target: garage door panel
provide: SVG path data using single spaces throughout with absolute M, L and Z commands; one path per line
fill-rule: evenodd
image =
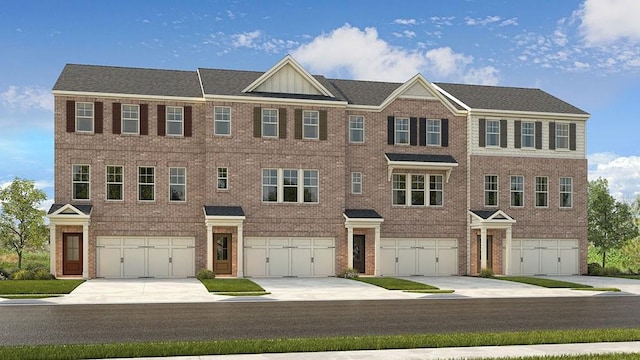
M 169 238 L 148 238 L 147 241 L 147 245 L 152 246 L 160 246 L 167 247 L 171 245 L 171 239 Z
M 170 277 L 170 267 L 171 265 L 169 261 L 170 255 L 170 250 L 167 246 L 167 248 L 148 248 L 148 272 L 147 276 L 152 277 Z
M 122 276 L 121 271 L 121 249 L 109 247 L 110 248 L 102 247 L 98 247 L 97 262 L 97 276 L 107 278 L 119 278 Z
M 391 247 L 395 248 L 397 245 L 397 243 L 395 239 L 381 239 L 380 242 L 382 248 L 386 248 Z
M 536 249 L 522 249 L 522 274 L 539 274 L 539 251 Z
M 246 247 L 262 246 L 266 246 L 267 244 L 267 239 L 265 238 L 245 238 L 244 241 Z
M 381 275 L 392 276 L 397 274 L 396 270 L 396 248 L 380 248 L 380 269 Z
M 397 246 L 400 247 L 409 247 L 407 248 L 415 247 L 416 245 L 416 239 L 398 239 L 397 242 Z
M 553 249 L 545 248 L 540 250 L 541 260 L 540 258 L 541 264 L 541 274 L 558 274 L 558 249 Z
M 420 247 L 417 251 L 417 272 L 414 274 L 425 275 L 437 275 L 436 253 L 436 248 L 424 249 L 420 249 Z M 434 244 L 435 247 L 435 241 Z
M 245 248 L 245 272 L 247 276 L 251 276 L 262 277 L 267 276 L 267 265 L 266 261 L 267 255 L 267 248 Z
M 510 270 L 509 274 L 514 275 L 518 275 L 522 274 L 521 263 L 521 250 L 518 246 L 518 248 L 512 248 L 511 254 L 510 265 Z
M 458 255 L 458 249 L 453 247 L 449 248 L 442 248 L 442 247 L 438 249 L 438 260 L 437 258 L 438 268 L 437 275 L 458 275 L 458 261 L 457 263 Z
M 380 271 L 382 275 L 394 275 L 398 276 L 419 275 L 433 276 L 434 275 L 453 275 L 458 274 L 458 252 L 457 239 L 408 239 L 381 239 L 381 245 Z
M 145 277 L 145 248 L 123 248 L 123 277 L 130 278 Z
M 124 238 L 123 241 L 123 246 L 128 246 L 133 247 L 142 246 L 146 245 L 147 238 Z
M 195 246 L 195 239 L 191 238 L 172 238 L 170 241 L 171 245 L 175 247 L 183 247 L 181 246 L 187 247 L 191 247 Z
M 116 246 L 120 247 L 122 244 L 122 238 L 102 237 L 101 237 L 97 239 L 97 245 L 100 246 Z
M 558 270 L 560 275 L 571 275 L 578 274 L 578 253 L 577 249 L 560 249 L 559 251 L 560 263 L 558 264 L 559 268 Z
M 334 245 L 334 240 L 332 239 L 314 239 L 313 242 L 313 246 L 316 247 L 333 247 Z
M 579 258 L 578 240 L 574 239 L 522 239 L 513 241 L 512 252 L 513 256 L 512 269 L 512 274 L 518 274 L 529 275 L 538 274 L 555 275 L 578 274 Z M 517 253 L 521 253 L 523 260 L 520 273 L 518 268 L 514 267 L 520 260 L 515 258 Z
M 291 257 L 291 275 L 298 276 L 312 276 L 312 264 L 311 260 L 312 256 L 312 248 L 293 248 L 290 255 Z M 310 246 L 310 240 L 309 243 Z
M 268 276 L 289 276 L 289 265 L 290 261 L 288 248 L 268 248 L 268 259 L 269 257 L 268 266 Z
M 437 245 L 437 240 L 433 239 L 421 239 L 416 241 L 416 246 L 421 247 L 426 247 L 435 248 Z
M 413 275 L 417 274 L 416 253 L 416 248 L 398 248 L 398 275 L 405 276 Z
M 245 275 L 250 276 L 299 276 L 303 277 L 318 276 L 335 276 L 335 240 L 331 238 L 308 238 L 296 237 L 288 238 L 280 237 L 266 238 L 245 238 Z
M 313 251 L 313 267 L 315 276 L 330 276 L 334 275 L 335 271 L 335 250 L 333 247 L 329 248 L 315 248 Z
M 312 239 L 302 238 L 294 238 L 292 239 L 291 240 L 291 246 L 304 247 L 311 247 L 313 242 L 313 240 Z
M 186 248 L 175 248 L 171 249 L 171 259 L 172 277 L 185 277 L 194 275 L 195 263 L 195 249 L 192 247 L 188 247 Z

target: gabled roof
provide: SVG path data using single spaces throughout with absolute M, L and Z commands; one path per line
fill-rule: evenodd
M 390 161 L 405 162 L 412 162 L 435 163 L 442 163 L 457 164 L 457 161 L 450 155 L 424 154 L 395 153 L 385 153 L 386 158 Z
M 382 219 L 383 217 L 373 209 L 345 209 L 344 212 L 344 216 L 349 219 Z
M 226 216 L 241 217 L 245 216 L 243 209 L 239 206 L 204 206 L 204 211 L 206 216 Z
M 470 210 L 471 215 L 479 221 L 488 221 L 509 222 L 515 222 L 515 219 L 501 210 L 497 209 L 495 210 Z
M 54 203 L 49 210 L 47 214 L 50 215 L 73 215 L 90 216 L 92 209 L 92 205 L 80 204 L 60 204 Z

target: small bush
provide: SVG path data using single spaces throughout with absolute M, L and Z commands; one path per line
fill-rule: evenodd
M 351 268 L 346 268 L 339 276 L 343 278 L 350 279 L 354 279 L 359 277 L 359 273 L 358 270 Z
M 619 269 L 615 267 L 611 266 L 608 266 L 603 269 L 602 270 L 602 275 L 607 276 L 611 276 L 618 275 L 621 273 Z
M 215 273 L 212 271 L 207 269 L 203 269 L 199 271 L 196 277 L 200 280 L 207 279 L 214 279 L 215 277 Z
M 598 263 L 593 262 L 588 264 L 588 275 L 593 275 L 597 276 L 602 275 L 602 270 L 603 270 L 602 266 Z
M 12 279 L 15 280 L 34 280 L 35 275 L 33 271 L 30 271 L 25 269 L 21 269 L 16 271 L 12 274 Z
M 485 268 L 481 270 L 479 276 L 483 278 L 492 278 L 494 277 L 494 273 L 493 273 L 492 269 L 488 268 Z
M 55 276 L 51 274 L 48 270 L 44 269 L 39 269 L 34 272 L 34 279 L 37 280 L 51 280 L 55 279 Z
M 7 280 L 11 278 L 11 274 L 8 270 L 4 269 L 0 269 L 0 280 Z

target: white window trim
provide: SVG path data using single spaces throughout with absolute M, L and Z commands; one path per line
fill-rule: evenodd
M 287 203 L 299 203 L 301 194 L 300 193 L 300 180 L 301 178 L 299 169 L 286 169 L 282 168 L 284 169 L 280 169 L 279 173 L 278 182 L 281 187 L 282 191 L 279 190 L 278 193 L 282 195 L 282 198 L 280 202 Z M 289 185 L 285 185 L 284 180 L 284 175 L 285 171 L 295 171 L 295 176 L 296 184 L 295 186 Z M 296 201 L 285 201 L 285 188 L 296 188 Z
M 405 190 L 405 204 L 394 204 L 394 194 L 393 179 L 391 182 L 391 188 L 392 192 L 391 197 L 391 203 L 393 207 L 400 207 L 423 208 L 427 207 L 440 208 L 444 207 L 445 200 L 444 181 L 444 175 L 440 174 L 416 173 L 395 173 L 391 175 L 400 175 L 405 176 Z M 424 189 L 417 189 L 414 191 L 424 191 L 424 205 L 413 205 L 411 200 L 413 191 L 412 182 L 412 176 L 424 176 Z M 438 205 L 430 205 L 430 199 L 431 191 L 430 184 L 431 186 L 430 180 L 431 176 L 440 176 L 441 178 L 442 190 L 432 190 L 434 191 L 438 191 L 442 193 L 442 204 Z
M 570 149 L 570 137 L 571 139 L 570 131 L 571 133 L 570 127 L 570 123 L 566 122 L 556 122 L 555 125 L 555 148 L 556 150 L 565 151 L 569 151 Z M 560 126 L 566 126 L 567 134 L 566 136 L 559 136 L 558 134 L 558 130 Z M 562 147 L 558 146 L 559 142 L 558 139 L 561 138 L 566 138 L 566 147 Z
M 165 132 L 166 136 L 184 137 L 185 124 L 184 111 L 184 107 L 182 106 L 167 106 L 166 108 L 165 119 Z M 169 120 L 169 108 L 180 109 L 181 119 L 181 121 L 171 120 Z M 174 123 L 178 123 L 178 121 L 181 125 L 181 133 L 179 134 L 173 134 L 169 133 L 169 124 L 170 122 Z
M 535 187 L 534 192 L 535 196 L 534 201 L 534 206 L 537 208 L 548 208 L 549 206 L 549 178 L 546 176 L 536 176 L 535 179 Z M 545 193 L 546 195 L 546 205 L 542 206 L 537 205 L 538 194 L 540 193 Z M 538 191 L 538 179 L 541 178 L 545 178 L 546 180 L 546 190 L 544 191 Z
M 363 175 L 362 172 L 352 172 L 351 175 L 351 194 L 357 195 L 361 195 L 363 192 L 362 185 L 362 180 Z M 359 191 L 356 191 L 355 188 L 356 185 L 359 185 Z M 357 177 L 358 179 L 355 178 Z
M 261 168 L 261 198 L 263 204 L 320 204 L 320 173 L 318 169 L 283 168 Z M 284 170 L 293 170 L 297 171 L 297 202 L 284 202 Z M 265 186 L 264 181 L 264 170 L 277 170 L 277 201 L 264 201 L 264 190 Z M 305 187 L 313 187 L 317 188 L 317 202 L 304 202 L 304 191 Z M 318 185 L 309 185 L 305 186 L 304 181 L 304 171 L 316 171 Z M 273 186 L 272 184 L 267 186 Z
M 139 202 L 148 203 L 152 203 L 156 201 L 156 184 L 157 172 L 155 166 L 138 166 L 137 169 L 137 175 L 136 173 L 137 179 L 136 183 L 137 185 L 137 201 Z M 140 169 L 142 168 L 152 168 L 153 170 L 153 183 L 140 183 Z M 152 185 L 153 187 L 153 199 L 151 200 L 144 200 L 140 198 L 140 186 L 142 185 Z
M 509 204 L 511 208 L 520 208 L 524 207 L 525 201 L 525 179 L 523 175 L 511 175 L 509 179 L 510 181 L 509 186 L 510 184 L 510 195 Z M 515 178 L 516 177 L 520 177 L 522 181 L 521 184 L 523 189 L 519 190 L 514 190 L 513 187 L 513 178 Z M 522 196 L 521 203 L 523 205 L 513 205 L 513 194 L 515 193 L 521 193 L 521 198 Z
M 406 117 L 394 117 L 394 145 L 410 145 L 411 139 L 410 140 L 411 134 L 410 135 L 411 128 L 410 119 Z M 402 143 L 398 142 L 398 133 L 400 132 L 406 132 L 407 136 L 407 138 L 406 136 L 407 142 L 406 143 Z M 399 119 L 400 120 L 406 120 L 407 124 L 407 130 L 398 130 L 397 128 Z
M 349 142 L 355 144 L 361 144 L 365 143 L 365 119 L 363 115 L 350 115 L 349 118 Z M 351 136 L 351 131 L 353 130 L 362 132 L 362 140 L 360 141 L 354 141 Z M 362 128 L 352 128 L 352 124 L 355 123 L 356 118 L 357 119 L 361 119 L 362 121 Z
M 302 138 L 304 139 L 315 140 L 319 140 L 319 134 L 320 128 L 319 121 L 320 123 L 319 116 L 319 111 L 307 110 L 303 110 L 302 115 Z M 315 127 L 316 131 L 316 136 L 314 137 L 306 137 L 305 134 L 305 130 L 306 126 Z M 309 113 L 315 113 L 315 118 L 316 122 L 314 126 L 314 124 L 307 124 L 305 123 L 306 117 L 305 115 Z
M 169 176 L 168 197 L 168 201 L 171 203 L 186 203 L 188 198 L 187 195 L 187 171 L 186 167 L 170 167 L 169 170 Z M 171 197 L 171 186 L 173 185 L 184 186 L 184 200 L 172 200 Z M 173 184 L 172 181 L 171 169 L 180 169 L 184 170 L 184 184 Z M 181 175 L 177 175 L 175 176 L 179 176 Z M 154 179 L 155 181 L 155 177 L 154 175 Z M 154 174 L 155 176 L 155 171 Z
M 261 110 L 261 137 L 266 138 L 279 138 L 279 109 L 265 108 Z M 265 111 L 275 111 L 275 128 L 276 128 L 275 135 L 265 135 Z M 274 124 L 270 122 L 269 125 Z
M 483 176 L 483 190 L 484 206 L 493 208 L 499 206 L 499 176 L 496 174 L 487 174 Z M 496 190 L 491 190 L 491 191 L 496 193 L 496 204 L 494 205 L 488 205 L 487 202 L 487 192 L 490 190 L 487 190 L 486 185 L 487 185 L 486 178 L 486 177 L 490 176 L 495 176 L 496 180 Z
M 573 177 L 560 177 L 559 180 L 559 202 L 558 204 L 560 209 L 571 209 L 573 208 L 574 196 L 573 197 L 574 192 L 573 190 L 574 186 Z M 564 194 L 566 193 L 570 194 L 570 206 L 562 206 L 562 195 Z M 571 188 L 570 191 L 562 191 L 562 179 L 569 179 Z
M 81 133 L 94 133 L 95 131 L 95 104 L 92 102 L 76 102 L 75 107 L 75 131 Z M 79 122 L 78 107 L 79 104 L 86 105 L 91 105 L 91 130 L 80 130 L 78 126 Z M 88 119 L 89 118 L 85 116 L 81 117 L 84 119 Z
M 120 165 L 106 165 L 105 168 L 105 201 L 112 202 L 123 202 L 124 200 L 124 181 L 125 177 L 124 170 L 124 166 Z M 109 173 L 108 171 L 109 167 L 120 167 L 122 170 L 121 174 L 122 178 L 122 182 L 109 182 L 108 179 Z M 110 199 L 108 198 L 109 190 L 108 192 L 109 185 L 120 185 L 121 187 L 121 199 Z
M 71 185 L 71 192 L 72 200 L 77 201 L 90 201 L 91 199 L 91 165 L 87 164 L 72 164 Z M 74 167 L 77 166 L 87 166 L 88 168 L 88 181 L 75 181 L 74 178 Z M 74 184 L 76 184 L 77 183 L 87 183 L 87 198 L 85 199 L 80 199 L 75 197 Z
M 520 143 L 522 149 L 535 149 L 536 143 L 536 135 L 535 122 L 526 121 L 522 121 L 521 123 L 520 134 L 521 139 Z M 530 146 L 525 146 L 525 142 L 524 125 L 529 123 L 532 127 L 533 131 L 531 135 L 526 135 L 531 137 L 532 141 L 532 145 Z
M 426 136 L 425 141 L 427 146 L 442 146 L 442 120 L 440 119 L 427 119 L 426 121 L 425 138 Z M 429 123 L 430 121 L 434 121 L 438 123 L 438 127 L 439 131 L 435 132 L 429 131 Z M 436 144 L 430 144 L 429 141 L 429 134 L 435 134 L 437 133 L 438 135 L 438 143 Z
M 486 119 L 485 126 L 485 146 L 489 148 L 500 148 L 501 131 L 500 120 L 494 119 Z M 498 124 L 497 129 L 497 133 L 492 132 L 491 134 L 489 131 L 489 124 L 490 122 L 494 122 Z M 489 144 L 489 137 L 490 133 L 491 135 L 496 134 L 497 136 L 497 144 Z
M 214 106 L 214 135 L 219 136 L 225 136 L 229 137 L 232 136 L 232 111 L 231 107 L 227 106 Z M 215 124 L 219 122 L 225 122 L 229 124 L 229 133 L 227 134 L 220 134 L 216 132 L 217 128 Z M 228 109 L 229 116 L 229 120 L 220 120 L 216 119 L 216 109 Z
M 445 193 L 444 188 L 445 180 L 445 176 L 440 174 L 430 174 L 426 177 L 428 178 L 427 189 L 427 200 L 426 202 L 427 206 L 432 207 L 444 207 L 445 201 Z M 438 205 L 432 205 L 431 202 L 431 193 L 432 191 L 437 192 L 441 192 L 442 194 L 442 203 Z M 434 176 L 440 177 L 440 183 L 442 187 L 443 188 L 439 190 L 437 189 L 433 189 L 433 190 L 430 188 L 431 184 L 431 177 Z
M 121 109 L 121 134 L 132 135 L 139 135 L 140 133 L 140 106 L 137 104 L 122 104 Z M 137 118 L 131 118 L 125 117 L 125 106 L 133 106 L 137 108 Z M 132 121 L 135 120 L 136 122 L 136 132 L 126 132 L 125 129 L 125 121 Z
M 300 186 L 299 193 L 299 202 L 305 204 L 318 204 L 320 201 L 320 179 L 319 170 L 315 169 L 300 169 L 299 174 L 300 178 L 299 179 Z M 306 187 L 313 188 L 317 188 L 317 198 L 315 202 L 308 202 L 304 201 L 304 191 Z M 304 185 L 304 172 L 316 172 L 316 177 L 317 185 Z
M 216 170 L 216 189 L 219 191 L 228 191 L 229 189 L 229 168 L 227 167 L 217 167 Z M 226 187 L 224 188 L 220 188 L 219 185 L 219 180 L 221 179 L 225 179 L 226 181 Z M 220 170 L 225 168 L 225 172 L 226 176 L 222 178 L 220 176 Z

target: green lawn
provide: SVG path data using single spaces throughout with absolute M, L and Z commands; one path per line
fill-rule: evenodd
M 539 286 L 547 288 L 573 288 L 577 289 L 582 288 L 592 288 L 592 286 L 581 284 L 569 282 L 555 280 L 543 278 L 536 277 L 514 276 L 500 276 L 494 278 L 496 279 L 516 282 Z
M 391 277 L 360 277 L 352 279 L 374 285 L 390 290 L 439 290 L 438 288 L 433 286 L 404 279 L 400 279 Z
M 640 280 L 640 275 L 629 275 L 622 274 L 620 275 L 611 276 L 614 277 L 630 279 Z
M 200 280 L 210 293 L 211 292 L 221 295 L 233 295 L 237 296 L 248 295 L 260 295 L 269 294 L 261 286 L 248 279 L 224 279 L 217 278 L 213 279 L 202 279 Z
M 53 295 L 68 294 L 85 280 L 5 280 L 0 282 L 0 298 L 2 295 L 35 294 L 48 294 Z

